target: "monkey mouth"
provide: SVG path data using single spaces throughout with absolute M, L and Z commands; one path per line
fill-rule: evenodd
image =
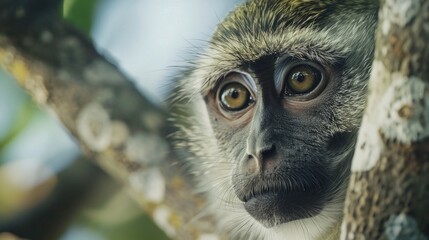
M 317 181 L 310 184 L 301 181 L 289 181 L 295 184 L 279 184 L 265 179 L 257 178 L 250 181 L 240 190 L 248 189 L 245 191 L 236 191 L 237 195 L 241 201 L 243 201 L 245 210 L 256 220 L 268 228 L 292 221 L 311 217 L 320 213 L 327 202 L 326 196 L 328 196 L 327 191 L 328 180 L 321 178 Z
M 245 201 L 244 206 L 247 212 L 266 227 L 269 228 L 281 224 L 300 219 L 308 218 L 317 215 L 323 208 L 324 204 L 321 200 L 321 196 L 315 192 L 291 192 L 287 191 L 273 192 L 267 191 L 261 194 L 256 195 Z
M 313 193 L 318 191 L 322 186 L 318 185 L 320 184 L 314 185 L 308 185 L 300 184 L 300 186 L 296 185 L 293 185 L 296 187 L 291 187 L 271 186 L 267 185 L 261 186 L 257 186 L 251 189 L 251 192 L 250 192 L 239 197 L 241 201 L 245 202 L 245 203 L 255 198 L 256 198 L 269 194 L 279 194 L 298 195 L 296 194 L 304 195 L 308 193 L 314 194 Z

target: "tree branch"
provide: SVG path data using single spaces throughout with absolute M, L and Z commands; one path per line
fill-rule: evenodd
M 214 225 L 209 219 L 201 219 L 188 224 L 204 205 L 204 198 L 193 193 L 190 182 L 171 153 L 171 147 L 165 137 L 170 131 L 166 120 L 168 115 L 141 95 L 135 87 L 118 69 L 99 54 L 84 36 L 56 15 L 57 9 L 51 5 L 60 1 L 7 0 L 0 4 L 0 63 L 33 97 L 35 101 L 51 110 L 79 143 L 87 156 L 94 160 L 111 174 L 129 186 L 133 195 L 143 208 L 170 237 L 181 239 L 198 239 L 201 235 L 215 232 Z
M 376 54 L 369 86 L 370 94 L 360 133 L 352 166 L 352 172 L 346 203 L 344 220 L 342 230 L 342 239 L 428 239 L 423 236 L 429 236 L 429 79 L 429 48 L 428 44 L 429 34 L 429 2 L 424 0 L 397 1 L 393 0 L 384 0 L 379 15 L 380 20 L 377 32 Z

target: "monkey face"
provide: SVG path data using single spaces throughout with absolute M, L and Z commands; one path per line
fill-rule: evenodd
M 194 115 L 187 119 L 188 125 L 183 132 L 189 141 L 186 145 L 194 154 L 191 164 L 203 191 L 207 193 L 215 215 L 223 226 L 245 239 L 312 239 L 323 234 L 340 221 L 356 137 L 365 104 L 366 87 L 373 56 L 375 27 L 377 16 L 377 1 L 367 0 L 341 1 L 337 0 L 327 1 L 253 0 L 246 3 L 230 14 L 228 18 L 218 26 L 207 51 L 202 54 L 193 69 L 185 78 L 181 95 L 192 108 Z
M 269 55 L 245 64 L 239 68 L 231 71 L 224 75 L 206 98 L 212 126 L 216 137 L 222 142 L 228 142 L 220 146 L 221 150 L 233 164 L 231 180 L 235 194 L 250 215 L 265 226 L 270 227 L 299 219 L 308 218 L 320 213 L 328 201 L 332 201 L 335 195 L 345 182 L 344 175 L 350 165 L 351 150 L 355 140 L 353 131 L 331 134 L 326 128 L 335 124 L 333 118 L 334 112 L 329 105 L 335 101 L 335 90 L 339 84 L 336 69 L 341 68 L 287 56 Z M 338 155 L 346 159 L 337 159 Z

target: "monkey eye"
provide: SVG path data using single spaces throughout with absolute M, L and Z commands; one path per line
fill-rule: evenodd
M 231 82 L 222 87 L 219 93 L 219 101 L 221 105 L 225 110 L 234 111 L 239 111 L 246 108 L 254 102 L 254 100 L 251 94 L 247 88 L 243 85 L 241 83 L 235 82 Z
M 314 67 L 306 64 L 300 64 L 290 69 L 286 76 L 285 81 L 285 94 L 291 96 L 298 95 L 302 95 L 310 93 L 317 88 L 317 86 L 321 83 L 322 75 L 321 71 Z

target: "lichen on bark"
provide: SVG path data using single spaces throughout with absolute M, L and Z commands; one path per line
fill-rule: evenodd
M 395 235 L 392 227 L 400 215 L 403 219 L 407 219 L 407 223 L 416 222 L 416 227 L 407 229 L 407 235 L 421 240 L 420 236 L 429 235 L 429 176 L 429 64 L 429 46 L 426 41 L 429 37 L 429 2 L 424 0 L 399 1 L 395 0 L 384 0 L 381 5 L 376 45 L 376 53 L 369 85 L 369 98 L 358 140 L 356 152 L 353 161 L 349 187 L 346 200 L 341 239 L 403 239 L 399 233 Z

